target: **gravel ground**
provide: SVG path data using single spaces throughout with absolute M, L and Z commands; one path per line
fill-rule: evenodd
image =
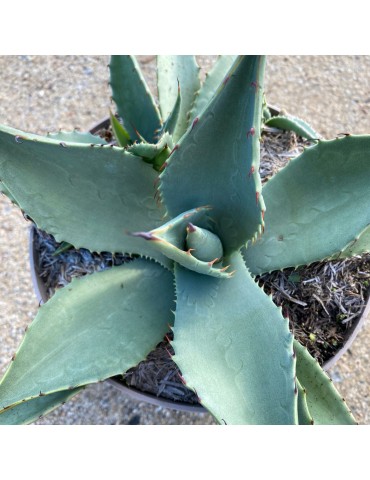
M 108 84 L 108 56 L 0 56 L 0 122 L 28 131 L 39 133 L 77 127 L 85 130 L 98 120 L 106 116 L 110 105 L 110 92 Z M 370 56 L 274 56 L 268 58 L 265 91 L 269 103 L 284 108 L 288 111 L 309 121 L 315 129 L 328 138 L 344 132 L 359 133 L 370 133 Z M 0 373 L 2 374 L 22 338 L 24 329 L 35 315 L 38 305 L 32 289 L 28 261 L 28 225 L 18 211 L 3 196 L 0 200 L 0 283 L 1 287 L 0 308 Z M 123 397 L 122 393 L 104 381 L 88 387 L 68 403 L 36 423 L 45 424 L 214 424 L 210 414 L 192 414 L 173 411 L 142 403 Z M 361 425 L 370 423 L 369 403 L 370 367 L 368 348 L 370 344 L 370 329 L 368 321 L 348 353 L 331 369 L 330 374 Z M 154 78 L 154 66 L 150 56 L 142 59 L 145 73 Z M 215 57 L 200 57 L 199 62 L 206 68 Z

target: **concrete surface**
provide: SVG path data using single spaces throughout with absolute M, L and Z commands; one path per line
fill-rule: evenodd
M 79 127 L 85 130 L 108 113 L 110 93 L 108 82 L 107 56 L 0 56 L 0 123 L 36 133 Z M 268 58 L 265 89 L 268 102 L 283 107 L 288 111 L 309 121 L 315 129 L 329 138 L 343 132 L 370 133 L 370 56 L 274 56 Z M 22 338 L 24 329 L 34 317 L 38 306 L 32 289 L 28 261 L 28 225 L 17 210 L 3 196 L 0 200 L 0 346 L 0 374 L 2 374 Z M 193 414 L 177 412 L 134 401 L 123 397 L 120 391 L 105 382 L 88 387 L 68 403 L 36 423 L 44 424 L 214 424 L 210 414 Z M 351 349 L 330 372 L 338 387 L 360 424 L 369 424 L 370 363 L 369 359 L 370 329 L 368 321 Z M 154 78 L 154 65 L 150 57 L 143 57 L 145 73 Z M 208 66 L 212 58 L 200 58 L 202 65 Z

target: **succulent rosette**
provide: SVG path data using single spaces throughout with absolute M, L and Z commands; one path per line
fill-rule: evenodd
M 256 283 L 253 276 L 269 271 L 370 251 L 370 136 L 349 136 L 329 141 L 321 139 L 307 124 L 293 117 L 265 118 L 266 123 L 285 125 L 313 140 L 311 145 L 262 187 L 259 172 L 260 138 L 264 107 L 263 90 L 265 58 L 260 56 L 220 56 L 202 84 L 199 78 L 199 69 L 193 56 L 159 56 L 157 60 L 159 108 L 152 96 L 134 57 L 113 55 L 110 64 L 110 81 L 118 117 L 110 115 L 117 144 L 112 145 L 89 133 L 67 132 L 37 136 L 2 125 L 0 133 L 0 189 L 40 227 L 58 240 L 93 251 L 123 252 L 134 256 L 131 262 L 71 281 L 40 308 L 0 384 L 0 423 L 29 423 L 69 399 L 87 385 L 123 373 L 143 360 L 172 328 L 174 359 L 185 382 L 220 424 L 351 424 L 356 422 L 327 375 L 307 351 L 294 338 L 281 311 Z

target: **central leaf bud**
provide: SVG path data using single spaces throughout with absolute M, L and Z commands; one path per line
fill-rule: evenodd
M 223 247 L 221 241 L 218 236 L 208 230 L 196 226 L 188 222 L 186 240 L 187 248 L 192 250 L 191 252 L 193 256 L 199 260 L 206 262 L 212 262 L 216 263 L 222 260 L 223 254 Z M 217 262 L 214 262 L 215 258 Z

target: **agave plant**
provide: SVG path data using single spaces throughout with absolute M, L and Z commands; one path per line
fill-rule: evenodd
M 0 189 L 40 227 L 62 242 L 94 251 L 124 252 L 132 255 L 134 261 L 75 280 L 60 290 L 38 311 L 0 384 L 0 423 L 29 423 L 78 393 L 84 386 L 124 372 L 144 359 L 172 327 L 174 359 L 187 385 L 220 424 L 353 424 L 354 418 L 330 380 L 310 354 L 294 338 L 281 311 L 256 283 L 253 276 L 269 271 L 369 251 L 370 237 L 370 136 L 348 136 L 328 141 L 319 139 L 262 187 L 259 174 L 260 134 L 264 108 L 263 89 L 265 58 L 260 56 L 220 57 L 202 85 L 199 79 L 199 68 L 192 56 L 159 56 L 157 61 L 159 102 L 158 109 L 133 56 L 113 56 L 110 63 L 111 86 L 120 121 L 112 114 L 112 126 L 119 145 L 110 145 L 90 133 L 64 132 L 40 137 L 2 125 L 0 133 Z M 316 138 L 315 132 L 295 118 L 265 119 L 266 122 L 290 122 L 290 128 L 303 128 L 305 135 Z

